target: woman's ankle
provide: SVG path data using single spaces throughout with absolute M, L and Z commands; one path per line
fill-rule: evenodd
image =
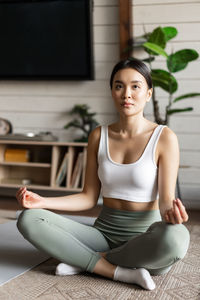
M 93 270 L 93 273 L 95 273 L 102 276 L 112 279 L 114 278 L 114 274 L 117 266 L 113 265 L 107 261 L 103 256 L 96 264 Z

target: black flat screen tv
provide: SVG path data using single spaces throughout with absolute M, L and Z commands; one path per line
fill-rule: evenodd
M 4 1 L 0 0 L 0 79 L 51 79 L 90 80 L 94 79 L 93 63 L 92 19 L 92 0 L 23 0 Z

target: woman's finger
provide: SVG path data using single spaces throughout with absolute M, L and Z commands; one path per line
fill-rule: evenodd
M 175 221 L 173 209 L 170 209 L 168 212 L 169 218 L 169 222 L 173 224 L 176 224 L 176 221 Z
M 19 197 L 22 198 L 23 198 L 27 191 L 25 190 L 26 189 L 22 190 Z
M 21 193 L 21 202 L 22 206 L 24 206 L 26 201 L 26 193 L 25 191 L 22 195 Z
M 184 206 L 179 198 L 177 198 L 176 201 L 176 203 L 178 207 L 182 218 L 184 222 L 188 221 L 188 215 L 186 211 L 185 206 Z
M 25 195 L 22 200 L 22 203 L 23 207 L 27 208 L 31 208 L 31 203 L 32 205 L 31 201 L 27 198 L 27 195 Z
M 24 189 L 27 189 L 25 187 L 21 187 L 16 193 L 16 198 L 18 198 L 21 193 Z
M 174 215 L 175 220 L 176 224 L 181 224 L 183 221 L 183 219 L 180 213 L 180 211 L 178 205 L 177 206 L 176 201 L 173 201 Z
M 180 212 L 184 210 L 185 208 L 182 202 L 179 198 L 176 198 L 175 203 L 176 201 L 176 203 L 179 208 Z
M 36 198 L 34 193 L 30 192 L 26 193 L 26 195 L 24 201 L 24 206 L 27 208 L 37 208 L 38 206 L 38 205 L 37 201 L 35 203 L 35 200 L 37 200 Z
M 168 211 L 167 211 L 164 216 L 165 221 L 168 223 L 169 223 L 169 220 Z
M 18 203 L 19 201 L 20 205 L 23 197 L 23 193 L 20 193 L 17 197 Z
M 24 190 L 21 194 L 21 199 L 20 197 L 21 204 L 23 207 L 30 208 L 26 205 L 28 205 L 29 202 L 30 204 L 29 194 L 32 193 L 26 190 Z

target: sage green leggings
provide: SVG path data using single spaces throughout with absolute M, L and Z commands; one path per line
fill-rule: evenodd
M 187 251 L 189 244 L 189 233 L 186 227 L 181 224 L 167 224 L 161 221 L 159 210 L 134 212 L 112 209 L 104 206 L 99 216 L 96 220 L 93 226 L 84 225 L 49 211 L 41 209 L 36 209 L 24 210 L 19 217 L 17 225 L 19 230 L 23 236 L 37 248 L 47 253 L 51 256 L 65 263 L 79 267 L 86 271 L 92 272 L 101 255 L 97 252 L 106 252 L 106 260 L 115 265 L 131 268 L 137 268 L 142 267 L 146 269 L 153 275 L 158 275 L 166 273 L 171 267 L 176 262 L 184 257 Z

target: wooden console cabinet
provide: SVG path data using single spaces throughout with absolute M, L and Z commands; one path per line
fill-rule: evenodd
M 26 141 L 0 140 L 0 187 L 9 188 L 18 188 L 21 186 L 25 185 L 30 189 L 52 190 L 59 191 L 81 191 L 84 183 L 87 149 L 87 143 L 61 142 Z M 5 152 L 10 149 L 20 149 L 27 150 L 29 157 L 27 162 L 13 161 L 9 161 L 5 160 Z M 61 172 L 61 165 L 66 163 L 65 168 L 66 170 L 62 182 L 58 183 L 58 173 Z M 67 152 L 67 158 L 66 162 L 63 160 Z

